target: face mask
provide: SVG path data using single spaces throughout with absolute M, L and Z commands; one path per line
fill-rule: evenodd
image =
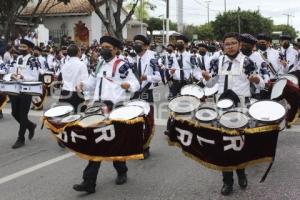
M 113 57 L 112 52 L 110 49 L 101 49 L 101 54 L 102 58 L 106 61 L 104 62 L 109 62 L 112 58 Z
M 184 45 L 182 44 L 178 44 L 176 45 L 178 50 L 180 51 L 184 50 Z
M 37 53 L 32 54 L 35 56 L 33 57 L 39 57 L 39 54 Z
M 20 55 L 26 56 L 28 54 L 27 50 L 19 50 Z
M 241 48 L 241 51 L 244 55 L 249 56 L 252 54 L 252 49 L 246 48 Z
M 136 54 L 134 52 L 130 52 L 129 55 L 134 58 L 135 56 L 136 58 Z
M 284 50 L 285 49 L 289 48 L 290 45 L 289 42 L 285 42 L 283 45 Z
M 262 51 L 266 51 L 267 47 L 267 45 L 263 44 L 257 44 L 257 48 Z
M 138 54 L 142 52 L 143 50 L 142 45 L 134 45 L 133 47 L 134 51 Z
M 206 55 L 206 52 L 204 51 L 199 51 L 199 54 L 202 56 Z
M 167 49 L 166 51 L 170 54 L 173 52 L 172 49 Z

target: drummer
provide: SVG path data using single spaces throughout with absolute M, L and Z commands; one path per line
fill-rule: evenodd
M 141 99 L 146 101 L 151 104 L 153 104 L 154 100 L 153 93 L 154 86 L 152 85 L 161 81 L 161 76 L 159 70 L 159 66 L 158 61 L 155 57 L 155 53 L 149 50 L 150 40 L 146 36 L 142 35 L 136 35 L 133 39 L 134 43 L 133 48 L 137 54 L 137 63 L 134 68 L 134 72 L 136 76 L 139 80 L 140 85 L 139 90 L 134 95 L 133 99 Z M 153 130 L 154 124 L 154 106 L 150 105 L 149 119 L 151 130 Z M 144 146 L 144 159 L 147 159 L 150 155 L 149 146 Z
M 32 49 L 34 48 L 34 44 L 30 41 L 22 38 L 19 48 L 20 56 L 18 56 L 17 60 L 14 66 L 10 70 L 11 75 L 11 79 L 17 81 L 38 81 L 39 75 L 40 63 L 35 57 L 31 55 Z M 29 134 L 28 138 L 31 140 L 34 136 L 36 124 L 32 122 L 28 119 L 28 115 L 32 99 L 32 96 L 25 94 L 21 94 L 17 96 L 9 96 L 11 104 L 12 110 L 12 114 L 20 126 L 19 125 L 18 139 L 12 147 L 14 149 L 19 148 L 25 145 L 25 133 L 28 128 Z
M 253 83 L 256 87 L 260 88 L 264 88 L 264 82 L 262 78 L 257 74 L 256 68 L 251 60 L 240 52 L 240 37 L 238 33 L 227 33 L 223 39 L 224 47 L 224 51 L 225 55 L 220 56 L 217 60 L 218 61 L 210 62 L 214 64 L 210 66 L 209 72 L 203 71 L 202 75 L 203 75 L 207 85 L 219 84 L 219 94 L 222 94 L 223 96 L 232 97 L 236 105 L 239 100 L 238 96 L 250 97 L 250 83 Z M 229 172 L 223 172 L 223 186 L 221 190 L 221 195 L 228 195 L 232 192 L 233 188 L 233 171 Z M 238 176 L 238 182 L 241 188 L 247 188 L 247 178 L 245 173 L 245 169 L 240 169 L 236 171 Z
M 102 46 L 101 53 L 102 59 L 103 59 L 97 67 L 95 75 L 91 75 L 87 81 L 83 82 L 78 86 L 78 90 L 88 90 L 93 91 L 94 95 L 93 97 L 93 101 L 98 101 L 102 102 L 107 105 L 110 112 L 113 106 L 113 105 L 125 100 L 125 99 L 128 94 L 136 92 L 139 88 L 139 83 L 138 81 L 132 72 L 128 63 L 116 58 L 117 51 L 121 48 L 122 44 L 119 40 L 113 37 L 109 36 L 103 36 L 100 40 L 101 48 Z M 83 182 L 79 184 L 74 185 L 73 189 L 77 191 L 83 191 L 89 193 L 94 193 L 96 184 L 97 177 L 101 162 L 89 161 L 83 173 Z M 124 184 L 127 180 L 127 173 L 128 169 L 125 162 L 117 161 L 113 161 L 113 165 L 117 172 L 117 176 L 115 183 L 118 185 Z

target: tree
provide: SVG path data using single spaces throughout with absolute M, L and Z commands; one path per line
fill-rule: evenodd
M 221 39 L 224 35 L 225 33 L 232 32 L 239 32 L 239 23 L 240 25 L 240 29 L 241 33 L 247 33 L 255 35 L 261 32 L 265 32 L 266 33 L 271 34 L 272 29 L 273 21 L 269 19 L 262 16 L 259 12 L 260 11 L 243 11 L 237 10 L 235 11 L 231 11 L 220 14 L 216 17 L 216 19 L 212 24 L 214 32 L 215 35 L 217 39 Z
M 197 36 L 198 34 L 198 39 L 201 40 L 211 40 L 215 39 L 215 37 L 213 27 L 211 23 L 206 23 L 206 24 L 198 26 L 196 32 Z
M 275 31 L 280 31 L 284 34 L 288 34 L 289 35 L 294 39 L 297 37 L 297 33 L 294 27 L 288 25 L 284 25 L 282 24 L 280 25 L 273 25 L 273 26 L 272 30 Z
M 157 6 L 151 3 L 147 0 L 143 0 L 142 6 L 141 3 L 137 6 L 134 12 L 134 16 L 135 16 L 137 20 L 142 21 L 148 20 L 149 18 L 149 12 L 147 11 L 151 10 L 155 10 L 156 7 Z M 125 7 L 127 8 L 125 9 L 131 10 L 129 9 L 133 6 L 133 2 L 128 3 Z
M 116 37 L 122 40 L 123 38 L 122 31 L 126 24 L 131 18 L 139 1 L 140 0 L 134 0 L 134 2 L 129 10 L 128 14 L 122 22 L 121 18 L 121 14 L 123 7 L 124 0 L 116 0 L 117 7 L 115 11 L 114 10 L 112 6 L 112 2 L 111 0 L 88 0 L 103 23 L 107 30 L 107 32 L 111 35 Z M 99 3 L 103 2 L 104 1 L 105 7 L 105 13 L 102 12 L 99 7 Z

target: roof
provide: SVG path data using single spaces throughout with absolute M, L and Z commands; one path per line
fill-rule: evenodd
M 66 5 L 62 2 L 60 3 L 59 4 L 57 0 L 51 0 L 47 1 L 42 1 L 42 2 L 37 11 L 36 14 L 37 15 L 46 11 L 47 13 L 44 14 L 44 16 L 56 16 L 85 15 L 90 15 L 94 10 L 92 6 L 90 4 L 88 0 L 72 0 Z M 33 12 L 37 4 L 38 3 L 36 3 L 31 6 L 25 8 L 21 15 L 22 16 L 30 16 Z M 103 5 L 106 2 L 102 0 L 98 1 L 99 7 Z M 122 10 L 125 11 L 125 9 Z

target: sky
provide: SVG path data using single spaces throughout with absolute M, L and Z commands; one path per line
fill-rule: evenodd
M 239 7 L 243 10 L 259 10 L 262 15 L 273 20 L 275 24 L 287 24 L 287 16 L 282 14 L 289 14 L 295 17 L 290 17 L 289 23 L 297 30 L 300 31 L 300 0 L 226 0 L 226 5 L 227 10 L 235 10 Z M 201 25 L 207 22 L 207 5 L 206 0 L 183 0 L 183 22 L 187 24 Z M 210 20 L 214 20 L 218 13 L 223 12 L 225 7 L 224 4 L 225 0 L 210 0 Z M 150 1 L 158 7 L 154 11 L 150 11 L 150 16 L 157 17 L 163 14 L 165 14 L 166 4 L 164 0 L 152 0 Z M 177 0 L 170 0 L 170 19 L 175 22 L 177 21 Z

